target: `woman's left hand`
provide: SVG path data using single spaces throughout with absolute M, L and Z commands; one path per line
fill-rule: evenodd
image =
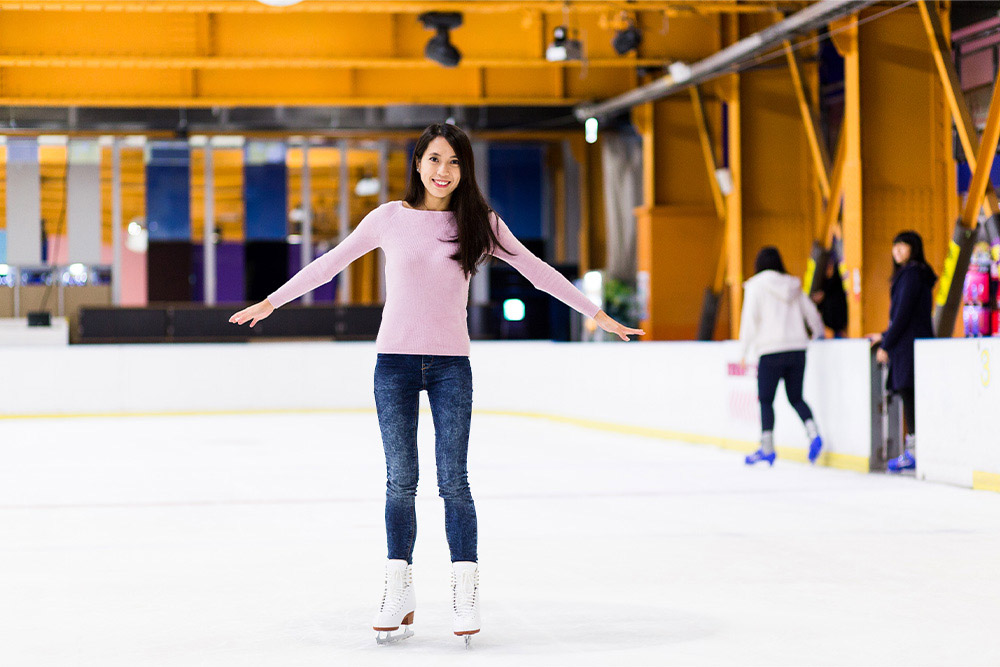
M 889 357 L 887 351 L 881 348 L 876 351 L 876 361 L 880 364 L 884 365 L 889 363 Z
M 630 340 L 628 335 L 644 335 L 644 330 L 629 328 L 616 321 L 609 316 L 602 310 L 597 313 L 594 319 L 597 324 L 604 330 L 619 336 L 622 340 L 626 341 Z

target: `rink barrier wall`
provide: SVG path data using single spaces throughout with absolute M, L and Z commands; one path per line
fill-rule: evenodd
M 996 418 L 997 407 L 1000 403 L 1000 339 L 994 338 L 918 340 L 915 347 L 917 442 L 917 477 L 931 481 L 951 483 L 969 488 L 1000 491 L 1000 430 Z
M 372 343 L 306 343 L 80 346 L 52 349 L 4 347 L 0 351 L 0 368 L 5 368 L 9 391 L 0 408 L 0 420 L 100 417 L 180 416 L 298 412 L 375 412 L 372 384 L 376 353 Z M 475 386 L 474 408 L 477 413 L 541 419 L 610 432 L 709 445 L 746 452 L 757 448 L 760 428 L 755 374 L 740 367 L 740 346 L 734 342 L 618 343 L 565 344 L 542 342 L 476 342 L 471 355 Z M 827 444 L 820 464 L 867 472 L 871 433 L 868 345 L 863 341 L 820 341 L 809 350 L 804 393 Z M 800 421 L 780 390 L 776 404 L 776 449 L 783 460 L 805 461 L 807 441 Z

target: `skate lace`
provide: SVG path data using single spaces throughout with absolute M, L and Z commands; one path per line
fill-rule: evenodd
M 381 612 L 386 612 L 394 614 L 400 611 L 404 601 L 407 582 L 407 570 L 397 569 L 391 571 L 387 570 L 383 597 L 380 609 Z
M 453 608 L 456 614 L 471 614 L 474 612 L 478 590 L 478 571 L 467 571 L 458 576 L 453 571 L 452 576 L 453 600 Z

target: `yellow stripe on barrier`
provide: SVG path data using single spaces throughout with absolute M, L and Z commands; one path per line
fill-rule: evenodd
M 632 435 L 679 441 L 694 444 L 706 444 L 748 453 L 756 450 L 759 446 L 759 442 L 703 435 L 580 418 L 529 412 L 509 411 L 477 410 L 476 414 L 484 414 L 542 419 L 559 423 L 565 423 L 592 429 Z M 826 452 L 820 456 L 818 463 L 828 467 L 866 473 L 870 471 L 870 462 L 868 457 Z M 777 455 L 784 460 L 808 462 L 807 450 L 802 448 L 776 447 Z
M 516 417 L 542 420 L 602 431 L 696 444 L 713 445 L 724 449 L 746 452 L 753 452 L 760 446 L 757 442 L 662 429 L 538 412 L 478 409 L 473 414 L 482 415 Z M 371 414 L 376 412 L 371 408 L 305 408 L 297 409 L 190 411 L 77 413 L 0 414 L 0 421 L 9 420 L 80 419 L 87 418 L 144 418 L 222 416 L 284 415 L 309 414 Z M 824 452 L 817 463 L 834 468 L 862 472 L 869 472 L 869 458 L 861 456 Z M 791 461 L 807 462 L 806 449 L 779 446 L 776 450 L 780 458 Z M 420 412 L 428 413 L 426 407 Z
M 973 489 L 1000 492 L 1000 474 L 980 471 L 973 471 Z

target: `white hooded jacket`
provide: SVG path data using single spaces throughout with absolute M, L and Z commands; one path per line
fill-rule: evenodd
M 800 280 L 792 276 L 771 270 L 764 270 L 743 283 L 745 288 L 739 337 L 742 344 L 743 358 L 749 361 L 756 361 L 761 355 L 807 349 L 810 337 L 805 324 L 811 330 L 813 339 L 822 338 L 824 327 L 819 312 L 809 297 L 803 293 Z

